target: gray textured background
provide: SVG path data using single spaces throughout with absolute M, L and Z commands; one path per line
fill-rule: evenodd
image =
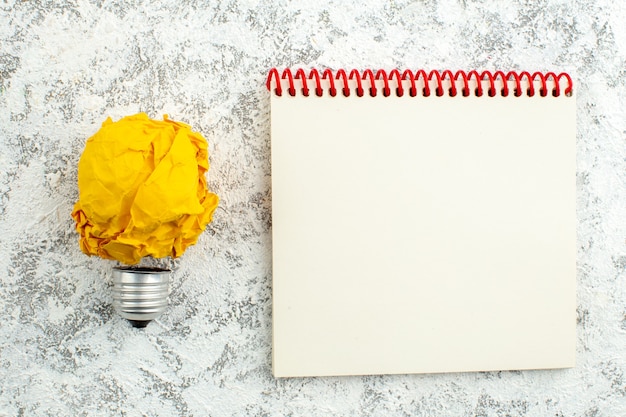
M 626 5 L 620 1 L 368 1 L 226 1 L 97 1 L 3 0 L 0 11 L 0 415 L 81 415 L 342 416 L 626 416 L 626 146 Z M 578 103 L 577 168 L 578 216 L 578 336 L 576 368 L 569 370 L 275 380 L 271 375 L 271 250 L 269 138 L 269 95 L 264 86 L 267 70 L 274 66 L 384 68 L 550 70 L 571 72 L 576 81 Z M 145 330 L 134 330 L 111 310 L 111 262 L 84 256 L 79 250 L 70 212 L 77 195 L 76 165 L 85 141 L 108 115 L 115 119 L 141 110 L 156 118 L 165 113 L 198 129 L 210 142 L 209 186 L 223 199 L 207 232 L 180 260 L 163 262 L 174 268 L 169 310 Z M 321 196 L 320 215 L 329 214 Z

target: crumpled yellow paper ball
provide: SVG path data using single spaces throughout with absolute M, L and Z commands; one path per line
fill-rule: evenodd
M 209 168 L 207 142 L 199 133 L 192 131 L 190 125 L 169 120 L 165 114 L 163 121 L 152 120 L 144 112 L 113 122 L 109 117 L 97 133 L 88 139 L 78 165 L 79 200 L 75 205 L 72 213 L 80 239 L 81 250 L 88 255 L 96 255 L 106 259 L 113 259 L 129 265 L 136 264 L 146 255 L 158 258 L 169 256 L 176 258 L 182 255 L 188 246 L 195 244 L 199 236 L 212 219 L 212 215 L 218 204 L 218 196 L 208 191 L 205 175 Z

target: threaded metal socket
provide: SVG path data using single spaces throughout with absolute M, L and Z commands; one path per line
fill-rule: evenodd
M 167 308 L 167 299 L 169 291 L 168 286 L 171 271 L 159 268 L 131 267 L 113 267 L 113 305 L 118 313 L 135 327 L 144 327 L 152 320 L 158 317 Z

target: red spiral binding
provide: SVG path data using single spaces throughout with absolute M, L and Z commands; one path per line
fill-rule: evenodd
M 343 80 L 344 86 L 342 90 L 343 93 L 345 97 L 349 97 L 350 93 L 349 85 L 345 70 L 341 69 L 340 68 L 337 72 L 336 79 L 342 78 Z M 361 79 L 357 80 L 360 81 L 360 80 Z
M 375 79 L 372 71 L 368 69 L 363 72 L 363 78 L 364 80 L 367 76 L 370 80 L 370 86 L 371 84 L 370 91 L 370 96 L 375 97 L 377 93 L 377 90 L 375 84 Z M 358 74 L 357 77 L 358 79 Z
M 442 85 L 443 81 L 439 72 L 437 71 L 431 71 L 428 77 L 428 81 L 432 80 L 433 76 L 435 76 L 437 84 L 437 86 L 435 90 L 435 95 L 438 96 L 443 96 L 443 89 Z
M 357 86 L 356 90 L 357 94 L 357 96 L 361 97 L 364 95 L 361 80 L 361 76 L 357 70 L 353 70 L 350 72 L 349 79 L 351 80 L 356 77 Z M 347 90 L 347 85 L 346 88 Z
M 463 81 L 462 95 L 463 97 L 467 97 L 470 95 L 470 91 L 469 86 L 467 75 L 462 71 L 458 71 L 454 76 L 454 85 L 460 76 L 461 77 Z
M 420 70 L 416 73 L 415 80 L 418 80 L 420 76 L 421 75 L 424 81 L 423 95 L 427 97 L 431 96 L 430 95 L 430 89 L 428 81 L 429 76 L 426 74 L 425 70 Z
M 283 80 L 286 76 L 288 77 L 289 85 L 288 91 L 291 96 L 295 96 L 296 95 L 296 91 L 294 85 L 294 81 L 293 76 L 291 70 L 287 69 L 285 69 L 282 76 Z
M 444 70 L 442 74 L 441 78 L 446 78 L 447 75 L 450 82 L 449 95 L 454 98 L 457 94 L 456 84 L 454 81 L 454 76 L 450 70 Z M 441 90 L 442 94 L 443 96 L 443 90 L 442 92 Z
M 334 85 L 334 76 L 331 70 L 330 69 L 326 69 L 323 73 L 322 79 L 328 79 L 330 84 L 330 95 L 335 98 L 337 91 L 336 93 L 336 89 Z M 317 72 L 317 70 L 313 69 L 312 72 L 314 71 Z
M 496 71 L 493 75 L 494 80 L 500 77 L 502 81 L 502 85 L 501 94 L 502 96 L 507 97 L 509 93 L 508 84 L 506 81 L 508 80 L 507 76 L 501 71 Z
M 476 79 L 477 87 L 475 91 L 475 95 L 479 97 L 481 97 L 483 94 L 481 79 L 482 79 L 481 75 L 479 75 L 477 71 L 473 70 L 468 75 L 468 80 L 471 80 L 472 74 Z
M 317 96 L 320 97 L 323 95 L 323 90 L 321 86 L 321 82 L 320 78 L 319 73 L 317 70 L 313 69 L 310 73 L 309 78 L 311 79 L 315 79 L 316 85 L 315 91 Z
M 404 93 L 401 76 L 399 70 L 395 69 L 390 72 L 388 79 L 390 80 L 395 76 L 397 80 L 397 84 L 396 93 L 399 97 L 402 97 Z M 385 83 L 385 89 L 386 87 L 388 92 L 387 96 L 391 95 L 390 94 L 390 90 L 388 89 L 388 85 L 386 77 L 385 79 L 386 72 L 380 69 L 377 73 L 377 79 L 379 79 L 379 75 L 383 74 L 382 75 Z
M 442 71 L 408 70 L 401 72 L 395 69 L 388 72 L 382 69 L 376 70 L 367 69 L 362 71 L 353 69 L 348 72 L 342 68 L 334 72 L 329 69 L 324 69 L 321 75 L 317 69 L 312 69 L 307 76 L 303 69 L 292 70 L 288 68 L 281 73 L 275 67 L 269 71 L 266 83 L 267 89 L 278 96 L 282 95 L 282 80 L 287 80 L 287 90 L 290 97 L 297 94 L 295 80 L 300 80 L 302 95 L 309 96 L 310 92 L 307 80 L 315 81 L 315 95 L 322 97 L 324 90 L 321 82 L 328 80 L 330 96 L 335 97 L 337 93 L 336 81 L 343 85 L 341 90 L 344 96 L 349 97 L 351 92 L 350 81 L 355 80 L 357 96 L 362 97 L 365 93 L 364 85 L 369 85 L 369 96 L 376 97 L 378 93 L 376 81 L 382 80 L 382 93 L 384 97 L 392 96 L 390 82 L 396 78 L 396 95 L 400 97 L 404 95 L 404 81 L 410 83 L 409 94 L 412 98 L 418 95 L 416 83 L 422 78 L 422 96 L 427 97 L 431 96 L 431 83 L 434 87 L 436 96 L 448 95 L 454 97 L 458 95 L 457 83 L 462 82 L 461 97 L 471 96 L 470 83 L 473 77 L 476 87 L 473 95 L 480 97 L 484 95 L 483 82 L 488 82 L 487 95 L 493 97 L 499 94 L 505 98 L 510 94 L 508 81 L 513 81 L 515 85 L 513 95 L 519 97 L 525 94 L 532 98 L 535 94 L 535 81 L 540 82 L 539 95 L 545 98 L 549 93 L 548 81 L 553 79 L 552 96 L 557 97 L 561 96 L 561 79 L 565 78 L 567 86 L 564 91 L 565 96 L 571 96 L 573 87 L 572 79 L 567 73 L 541 72 L 520 72 L 486 71 L 480 72 L 473 70 L 467 72 L 446 70 Z M 527 90 L 522 92 L 522 83 L 526 78 Z M 501 86 L 499 93 L 496 86 Z
M 411 70 L 405 70 L 402 75 L 402 80 L 405 80 L 408 76 L 411 83 L 411 86 L 409 90 L 409 94 L 411 97 L 415 97 L 417 95 L 417 91 L 415 85 L 415 78 Z
M 307 84 L 307 79 L 303 69 L 298 69 L 294 78 L 297 79 L 301 79 L 302 81 L 302 92 L 304 96 L 308 96 L 309 92 L 309 90 Z M 294 86 L 290 85 L 290 92 L 293 87 Z

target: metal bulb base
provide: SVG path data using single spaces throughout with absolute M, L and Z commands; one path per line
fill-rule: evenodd
M 146 327 L 151 321 L 160 316 L 167 306 L 167 300 L 170 271 L 165 269 L 140 267 L 114 267 L 113 272 L 113 306 L 120 316 L 128 320 L 133 327 L 140 328 Z
M 128 320 L 132 327 L 137 328 L 144 328 L 152 321 L 150 320 Z

